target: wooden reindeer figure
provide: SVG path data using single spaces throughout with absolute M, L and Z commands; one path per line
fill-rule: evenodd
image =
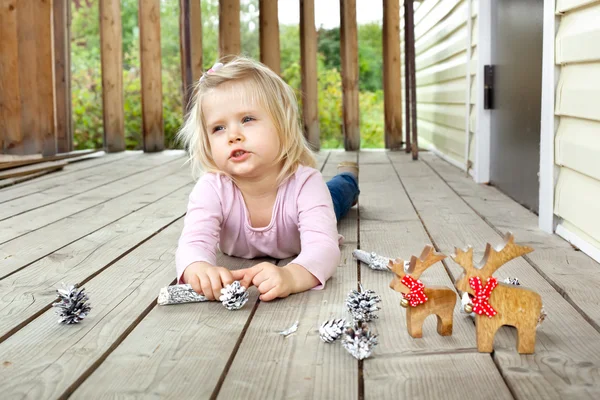
M 440 335 L 447 336 L 452 335 L 453 315 L 457 295 L 452 289 L 442 286 L 424 286 L 419 279 L 421 275 L 427 268 L 446 257 L 445 255 L 435 252 L 432 246 L 426 245 L 420 257 L 412 256 L 405 271 L 405 262 L 399 258 L 389 263 L 390 270 L 396 275 L 389 285 L 392 289 L 403 294 L 401 305 L 406 308 L 407 327 L 409 335 L 414 338 L 421 338 L 424 320 L 430 315 L 435 314 L 437 318 L 437 330 Z
M 522 354 L 530 354 L 534 352 L 535 348 L 536 329 L 542 306 L 541 296 L 534 291 L 518 286 L 499 282 L 491 275 L 504 264 L 513 259 L 533 251 L 530 247 L 514 244 L 514 236 L 509 231 L 504 238 L 503 248 L 493 249 L 488 242 L 481 264 L 473 265 L 473 250 L 470 246 L 465 250 L 456 249 L 456 253 L 451 257 L 464 269 L 464 273 L 460 276 L 456 284 L 457 290 L 469 293 L 473 304 L 465 306 L 465 312 L 475 312 L 477 345 L 480 352 L 492 352 L 495 333 L 502 325 L 509 325 L 514 327 L 518 330 L 517 347 L 518 352 Z

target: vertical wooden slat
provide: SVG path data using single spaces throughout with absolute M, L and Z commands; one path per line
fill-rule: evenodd
M 408 44 L 408 58 L 410 69 L 410 89 L 411 93 L 410 98 L 411 113 L 410 117 L 411 121 L 412 140 L 411 142 L 412 160 L 418 160 L 418 134 L 417 130 L 416 87 L 415 46 L 414 25 L 414 5 L 413 1 L 405 1 L 406 18 L 405 25 L 407 34 L 405 34 L 405 40 Z M 408 35 L 408 41 L 406 38 Z
M 240 0 L 219 0 L 219 49 L 220 57 L 239 54 L 241 50 L 240 23 Z
M 21 102 L 19 86 L 19 61 L 17 25 L 17 0 L 0 0 L 0 122 L 0 152 L 17 154 L 21 150 L 22 140 L 22 134 L 20 124 Z
M 55 99 L 55 110 L 57 150 L 59 153 L 70 152 L 72 148 L 71 109 L 70 61 L 70 12 L 71 0 L 54 0 L 53 5 L 54 41 L 54 59 Z
M 144 142 L 144 151 L 149 152 L 164 150 L 164 139 L 162 97 L 161 64 L 160 25 L 160 0 L 139 0 L 139 16 L 140 36 L 142 103 L 142 126 Z
M 383 0 L 383 60 L 384 65 L 383 78 L 384 100 L 385 138 L 385 147 L 389 149 L 399 149 L 402 145 L 402 98 L 400 36 L 400 0 Z
M 46 156 L 56 155 L 56 139 L 54 129 L 54 92 L 52 42 L 52 2 L 48 0 L 18 1 L 17 25 L 19 48 L 19 85 L 21 96 L 21 122 L 22 142 L 20 146 L 20 154 L 30 154 L 41 153 Z
M 314 20 L 314 0 L 300 0 L 300 29 L 301 63 L 302 79 L 304 134 L 314 150 L 320 150 L 320 134 L 318 116 L 318 96 L 317 73 L 317 37 Z
M 191 46 L 191 58 L 192 78 L 194 82 L 198 81 L 202 75 L 203 65 L 203 56 L 202 33 L 201 0 L 191 0 L 190 7 L 190 18 L 191 36 L 190 40 Z
M 406 19 L 407 11 L 406 4 L 405 2 L 404 11 L 404 35 L 405 65 L 405 137 L 405 152 L 408 153 L 411 151 L 411 127 L 410 123 L 411 119 L 410 116 L 411 104 L 410 100 L 411 96 L 411 89 L 410 58 L 409 33 L 407 30 L 407 17 Z
M 356 11 L 356 0 L 340 0 L 341 24 L 340 29 L 341 51 L 341 68 L 343 95 L 344 145 L 346 151 L 354 151 L 359 150 L 360 146 L 359 113 L 359 95 L 358 80 L 359 76 L 358 65 L 358 41 Z
M 278 0 L 260 0 L 259 5 L 259 25 L 260 47 L 260 57 L 261 61 L 276 73 L 280 75 L 280 41 L 278 15 Z
M 100 0 L 100 11 L 101 54 L 102 76 L 103 111 L 104 135 L 104 149 L 109 152 L 116 152 L 125 150 L 124 111 L 123 86 L 122 70 L 123 66 L 122 43 L 121 9 L 119 0 Z
M 179 17 L 180 43 L 180 60 L 182 84 L 183 102 L 184 114 L 189 110 L 191 91 L 193 83 L 192 73 L 191 46 L 191 19 L 190 0 L 180 0 L 179 5 L 180 19 Z

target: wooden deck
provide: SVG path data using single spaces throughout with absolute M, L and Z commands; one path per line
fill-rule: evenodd
M 417 163 L 401 152 L 322 152 L 319 156 L 324 178 L 333 176 L 339 160 L 360 160 L 361 195 L 359 204 L 338 227 L 346 239 L 340 267 L 324 291 L 310 291 L 268 303 L 260 303 L 253 287 L 248 305 L 236 312 L 228 311 L 218 302 L 156 307 L 159 289 L 174 282 L 174 256 L 188 196 L 193 184 L 181 152 L 171 151 L 157 154 L 121 153 L 75 163 L 58 172 L 0 190 L 0 387 L 4 399 L 97 398 L 285 398 L 348 399 L 409 398 L 433 399 L 506 398 L 531 399 L 600 398 L 600 266 L 556 236 L 544 234 L 536 228 L 538 218 L 490 186 L 478 186 L 452 166 L 426 152 Z M 455 246 L 473 245 L 480 256 L 487 241 L 497 245 L 506 230 L 514 232 L 517 242 L 531 245 L 536 251 L 499 269 L 497 277 L 517 276 L 523 285 L 537 289 L 542 296 L 548 319 L 539 327 L 535 355 L 517 355 L 515 331 L 505 326 L 496 337 L 494 354 L 477 353 L 473 321 L 456 310 L 452 337 L 438 337 L 433 316 L 426 321 L 422 340 L 408 337 L 399 295 L 388 287 L 392 274 L 359 267 L 350 254 L 355 247 L 398 258 L 418 254 L 427 242 L 449 255 Z M 382 295 L 380 318 L 371 324 L 381 339 L 372 357 L 359 363 L 339 345 L 320 342 L 316 327 L 326 319 L 346 316 L 344 302 L 347 294 L 358 282 Z M 81 324 L 61 326 L 51 306 L 61 282 L 83 284 L 90 297 L 92 312 Z M 423 279 L 429 284 L 451 285 L 460 268 L 450 260 L 429 269 Z M 238 268 L 256 263 L 222 256 L 219 263 Z M 298 332 L 286 338 L 277 333 L 299 320 Z

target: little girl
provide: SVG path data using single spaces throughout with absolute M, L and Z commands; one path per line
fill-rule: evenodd
M 356 163 L 346 163 L 337 168 L 342 172 L 326 184 L 316 167 L 315 159 L 304 138 L 299 124 L 298 107 L 293 91 L 277 74 L 258 62 L 243 58 L 237 58 L 225 64 L 217 63 L 197 83 L 191 111 L 179 135 L 188 149 L 194 176 L 204 172 L 190 194 L 186 217 L 176 256 L 176 270 L 179 283 L 189 283 L 196 292 L 205 295 L 209 300 L 218 299 L 223 286 L 237 280 L 245 287 L 253 285 L 259 289 L 261 300 L 266 301 L 315 288 L 321 289 L 333 274 L 340 262 L 339 237 L 336 224 L 356 202 L 359 193 L 357 181 L 358 169 Z M 265 262 L 246 269 L 232 271 L 216 265 L 217 246 L 225 254 L 241 258 L 270 257 L 281 259 L 297 256 L 288 265 L 281 267 Z

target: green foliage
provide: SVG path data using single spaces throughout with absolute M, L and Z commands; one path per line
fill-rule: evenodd
M 98 0 L 77 0 L 72 3 L 72 94 L 75 149 L 100 148 L 103 144 L 103 130 Z M 359 88 L 361 147 L 382 147 L 384 126 L 383 115 L 381 25 L 374 23 L 358 26 L 359 48 Z M 339 28 L 329 29 L 320 29 L 318 39 L 318 79 L 319 97 L 318 104 L 322 148 L 343 148 L 342 117 L 342 89 L 340 71 L 340 55 Z M 177 147 L 174 138 L 183 121 L 182 92 L 179 46 L 179 2 L 174 0 L 161 1 L 161 46 L 163 115 L 166 147 Z M 138 15 L 138 0 L 121 0 L 123 49 L 123 87 L 126 145 L 128 149 L 140 149 L 143 145 L 142 140 L 140 58 Z M 280 25 L 281 75 L 295 91 L 302 111 L 299 25 Z M 202 0 L 201 5 L 203 32 L 203 66 L 206 71 L 218 58 L 218 0 Z M 259 60 L 258 0 L 241 0 L 241 26 L 242 54 Z

